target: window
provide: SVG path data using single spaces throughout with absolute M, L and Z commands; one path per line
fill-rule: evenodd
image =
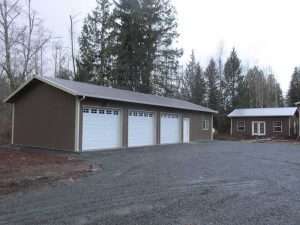
M 244 132 L 245 130 L 245 121 L 238 121 L 237 126 L 237 131 L 240 132 Z
M 282 132 L 282 121 L 273 121 L 273 132 Z
M 92 114 L 96 114 L 97 113 L 97 109 L 92 109 L 91 112 Z
M 105 114 L 105 111 L 103 110 L 99 110 L 99 114 Z
M 84 108 L 83 111 L 83 113 L 89 113 L 89 109 L 88 108 Z
M 114 111 L 114 115 L 119 115 L 119 112 L 118 111 Z
M 205 130 L 209 130 L 209 121 L 207 120 L 203 120 L 202 125 L 202 129 Z
M 106 110 L 106 114 L 111 115 L 112 114 L 112 110 Z

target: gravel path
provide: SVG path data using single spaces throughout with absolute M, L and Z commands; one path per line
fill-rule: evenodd
M 40 190 L 27 191 L 0 197 L 0 224 L 64 224 L 81 225 L 86 224 L 123 225 L 149 225 L 218 225 L 223 224 L 238 225 L 242 224 L 269 225 L 287 224 L 292 225 L 300 224 L 300 145 L 288 144 L 260 144 L 216 141 L 212 142 L 186 145 L 165 146 L 124 151 L 90 153 L 79 157 L 94 164 L 100 165 L 102 169 L 88 176 L 75 181 L 64 181 Z

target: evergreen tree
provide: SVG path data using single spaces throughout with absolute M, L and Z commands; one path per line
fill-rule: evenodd
M 193 50 L 192 53 L 190 57 L 190 60 L 186 67 L 185 73 L 183 79 L 183 85 L 181 89 L 181 96 L 185 99 L 200 105 L 205 105 L 206 101 L 206 95 L 207 89 L 203 71 L 199 63 L 197 63 L 194 52 Z
M 291 106 L 295 105 L 293 104 L 300 101 L 300 68 L 295 67 L 292 77 L 292 80 L 291 80 L 289 89 L 287 97 L 288 103 Z
M 96 83 L 102 85 L 108 86 L 111 85 L 111 72 L 112 60 L 110 48 L 111 48 L 111 41 L 110 37 L 111 27 L 111 5 L 110 0 L 97 0 L 97 5 L 94 11 L 85 19 L 80 39 L 79 38 L 80 52 L 80 58 L 78 62 L 79 72 L 75 79 L 77 80 Z
M 224 76 L 226 85 L 225 96 L 225 103 L 226 103 L 225 107 L 225 111 L 229 112 L 230 111 L 237 106 L 234 104 L 237 102 L 237 98 L 241 93 L 237 92 L 243 89 L 237 88 L 242 85 L 239 83 L 243 81 L 241 73 L 242 72 L 240 59 L 238 57 L 235 49 L 233 49 L 230 56 L 227 60 L 225 64 L 224 71 Z
M 181 90 L 181 94 L 184 99 L 188 100 L 192 100 L 192 89 L 193 83 L 195 79 L 197 71 L 198 68 L 196 67 L 198 66 L 196 60 L 195 55 L 193 50 L 190 57 L 190 60 L 187 65 L 185 71 L 183 79 L 183 84 Z
M 79 39 L 80 57 L 77 61 L 78 72 L 75 77 L 75 80 L 84 82 L 88 82 L 92 81 L 93 78 L 95 78 L 95 63 L 96 59 L 94 49 L 94 40 L 92 30 L 96 29 L 95 28 L 91 22 L 91 17 L 89 14 L 88 18 L 85 19 L 82 31 L 81 36 Z
M 216 110 L 219 109 L 220 99 L 220 97 L 218 85 L 218 71 L 214 59 L 211 59 L 207 68 L 206 67 L 205 76 L 208 81 L 208 107 L 209 107 Z
M 207 87 L 203 71 L 199 63 L 197 63 L 196 66 L 195 76 L 192 83 L 191 88 L 191 92 L 192 96 L 191 101 L 196 104 L 201 105 L 206 105 L 206 101 Z
M 114 53 L 116 60 L 114 74 L 115 79 L 119 87 L 142 92 L 149 93 L 154 92 L 160 94 L 169 95 L 169 92 L 173 92 L 174 82 L 176 79 L 176 75 L 178 68 L 178 61 L 177 57 L 179 54 L 178 50 L 172 48 L 173 43 L 178 35 L 176 31 L 177 24 L 174 9 L 169 0 L 149 0 L 145 1 L 131 0 L 119 0 L 113 13 L 114 29 L 113 35 L 115 43 L 114 48 Z

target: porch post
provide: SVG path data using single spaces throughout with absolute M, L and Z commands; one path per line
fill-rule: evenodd
M 233 134 L 233 122 L 231 117 L 231 124 L 230 133 L 232 137 Z

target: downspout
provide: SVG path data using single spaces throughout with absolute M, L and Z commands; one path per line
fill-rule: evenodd
M 81 152 L 80 145 L 80 116 L 81 102 L 85 100 L 87 98 L 84 96 L 80 97 L 82 98 L 76 97 L 75 104 L 75 152 Z

